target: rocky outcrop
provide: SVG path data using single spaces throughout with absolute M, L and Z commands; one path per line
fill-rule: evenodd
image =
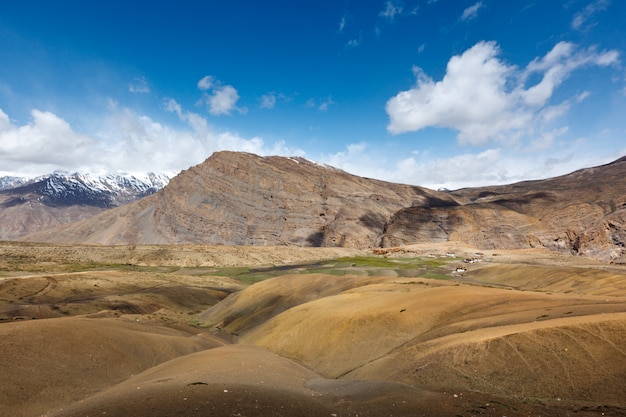
M 532 246 L 532 229 L 533 219 L 511 210 L 505 208 L 495 209 L 489 205 L 477 205 L 450 207 L 413 207 L 402 210 L 395 214 L 387 226 L 383 240 L 383 246 L 390 247 L 405 245 L 420 242 L 436 242 L 457 241 L 466 243 L 477 248 L 490 249 L 511 249 Z
M 607 262 L 626 263 L 626 157 L 603 166 L 580 170 L 570 174 L 546 180 L 521 182 L 516 184 L 458 190 L 450 193 L 463 205 L 452 207 L 413 207 L 402 210 L 395 214 L 386 228 L 383 245 L 394 246 L 415 242 L 442 241 L 455 241 L 464 242 L 483 249 L 499 248 L 510 249 L 541 247 L 561 252 L 587 256 Z

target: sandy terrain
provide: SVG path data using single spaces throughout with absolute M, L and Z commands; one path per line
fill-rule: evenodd
M 306 273 L 306 266 L 249 286 L 229 275 L 233 267 L 303 263 L 365 253 L 355 251 L 286 248 L 53 246 L 0 244 L 0 416 L 6 416 L 360 416 L 577 416 L 626 415 L 626 269 L 539 251 L 481 253 L 481 263 L 465 264 L 462 259 L 477 256 L 472 248 L 437 246 L 407 247 L 379 254 L 381 260 L 448 259 L 442 269 L 450 279 L 430 279 L 423 276 L 406 276 L 386 266 L 380 273 L 355 264 L 339 273 Z M 460 265 L 467 269 L 462 273 L 451 273 Z

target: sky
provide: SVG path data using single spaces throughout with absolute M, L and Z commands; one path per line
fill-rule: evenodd
M 626 2 L 619 0 L 262 0 L 156 0 L 148 2 L 125 0 L 0 0 L 0 175 L 35 176 L 58 170 L 98 173 L 114 172 L 175 174 L 207 159 L 214 151 L 231 150 L 267 155 L 300 156 L 362 176 L 428 187 L 454 189 L 551 177 L 610 162 L 626 154 Z

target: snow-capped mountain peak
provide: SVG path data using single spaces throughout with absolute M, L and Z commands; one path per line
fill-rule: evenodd
M 16 187 L 24 184 L 29 181 L 28 178 L 23 177 L 9 176 L 2 176 L 4 177 L 0 177 L 0 191 L 7 189 Z
M 57 206 L 80 205 L 86 205 L 106 208 L 118 206 L 156 192 L 168 184 L 170 177 L 164 174 L 148 173 L 144 175 L 137 175 L 125 173 L 113 173 L 101 175 L 94 174 L 62 171 L 56 171 L 50 174 L 37 177 L 29 180 L 16 177 L 0 177 L 0 191 L 16 193 L 33 193 L 39 196 L 38 200 L 47 205 Z

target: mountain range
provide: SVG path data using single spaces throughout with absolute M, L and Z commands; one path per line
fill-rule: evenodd
M 143 176 L 119 173 L 109 174 L 100 176 L 96 175 L 57 171 L 51 174 L 30 179 L 19 177 L 0 177 L 0 240 L 12 240 L 27 234 L 90 217 L 105 210 L 131 202 L 155 192 L 167 185 L 170 179 L 167 175 L 150 173 Z
M 180 173 L 158 192 L 127 204 L 103 211 L 87 219 L 28 235 L 24 240 L 65 243 L 118 244 L 203 244 L 250 245 L 340 246 L 358 248 L 387 247 L 430 242 L 459 242 L 481 249 L 502 248 L 513 249 L 537 247 L 594 258 L 606 262 L 626 263 L 626 157 L 604 166 L 584 169 L 560 177 L 507 185 L 443 191 L 364 178 L 301 158 L 265 157 L 244 153 L 224 151 L 215 153 L 204 162 Z

